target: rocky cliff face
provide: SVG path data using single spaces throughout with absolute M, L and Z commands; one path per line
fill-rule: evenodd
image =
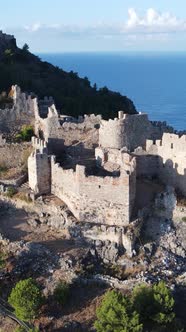
M 0 57 L 3 54 L 6 49 L 10 49 L 12 50 L 16 49 L 17 45 L 16 44 L 16 40 L 13 35 L 9 35 L 4 33 L 1 31 L 0 32 Z

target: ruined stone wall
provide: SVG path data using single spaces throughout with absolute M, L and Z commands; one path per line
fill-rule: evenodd
M 13 106 L 12 108 L 0 109 L 0 132 L 6 134 L 4 135 L 14 132 L 12 133 L 19 131 L 23 125 L 27 125 L 34 124 L 34 111 L 37 106 L 37 100 L 32 98 L 31 96 L 27 96 L 26 94 L 21 92 L 20 88 L 17 86 L 12 86 L 11 91 L 12 96 L 13 100 Z
M 82 142 L 89 138 L 90 144 L 98 144 L 98 132 L 96 128 L 100 124 L 101 116 L 97 116 L 93 114 L 89 116 L 85 115 L 84 117 L 80 117 L 76 119 L 70 117 L 60 116 L 54 105 L 50 106 L 52 107 L 48 107 L 48 112 L 47 117 L 43 118 L 40 116 L 40 112 L 39 107 L 35 112 L 35 132 L 38 137 L 45 139 L 48 143 L 48 149 L 51 154 L 59 155 L 64 149 L 64 144 L 68 146 L 74 144 L 74 142 L 80 141 Z
M 140 147 L 136 148 L 132 154 L 133 155 L 134 155 L 136 159 L 136 174 L 138 178 L 143 177 L 151 178 L 153 177 L 157 177 L 159 173 L 160 161 L 160 157 L 156 155 L 150 154 L 149 154 L 144 150 Z
M 139 114 L 131 115 L 125 114 L 122 116 L 120 111 L 119 118 L 111 119 L 107 121 L 102 120 L 101 125 L 99 131 L 99 144 L 101 147 L 105 147 L 119 149 L 126 147 L 129 151 L 133 151 L 136 147 L 141 146 L 145 146 L 146 139 L 150 133 L 151 125 L 146 114 Z
M 137 177 L 148 177 L 152 178 L 153 177 L 157 177 L 159 172 L 160 162 L 159 156 L 149 155 L 135 155 L 136 157 L 136 171 Z
M 52 158 L 51 165 L 51 176 L 52 186 L 51 190 L 53 194 L 62 199 L 68 206 L 78 220 L 97 223 L 115 225 L 124 225 L 129 223 L 131 210 L 130 207 L 130 192 L 131 188 L 129 188 L 130 178 L 134 178 L 133 189 L 133 196 L 135 191 L 135 176 L 133 173 L 129 174 L 123 170 L 120 177 L 112 177 L 86 176 L 85 167 L 78 165 L 76 167 L 76 171 L 71 170 L 65 170 L 57 164 L 55 162 L 54 158 Z
M 133 158 L 131 155 L 124 150 L 121 150 L 109 148 L 104 148 L 98 147 L 95 150 L 95 154 L 96 160 L 97 160 L 99 165 L 103 165 L 107 162 L 108 162 L 119 165 L 120 167 L 124 167 L 125 171 L 130 170 L 132 158 Z M 129 166 L 129 170 L 128 168 Z
M 109 148 L 120 149 L 125 147 L 132 152 L 136 148 L 140 146 L 144 148 L 145 147 L 146 139 L 161 139 L 164 132 L 174 133 L 174 129 L 166 124 L 166 122 L 153 122 L 149 121 L 147 114 L 143 114 L 141 113 L 132 115 L 128 114 L 124 114 L 121 110 L 118 114 L 118 118 L 107 120 L 109 121 L 102 120 L 101 125 L 99 131 L 99 145 L 104 148 Z
M 32 190 L 37 194 L 45 194 L 50 193 L 51 189 L 51 173 L 50 158 L 45 151 L 37 150 L 36 150 L 29 156 L 28 161 L 28 175 L 29 185 Z
M 158 140 L 155 142 L 148 140 L 146 144 L 146 149 L 149 154 L 158 155 L 159 157 L 159 176 L 163 183 L 173 186 L 182 192 L 186 197 L 186 135 L 179 136 L 175 134 L 171 134 L 165 133 L 162 138 L 162 140 Z
M 32 137 L 31 142 L 32 146 L 35 150 L 39 150 L 44 151 L 47 153 L 47 143 L 43 140 L 36 137 Z

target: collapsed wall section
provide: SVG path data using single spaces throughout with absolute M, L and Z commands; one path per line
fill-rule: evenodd
M 60 115 L 53 104 L 48 109 L 47 117 L 43 118 L 40 115 L 39 106 L 35 113 L 35 132 L 37 136 L 47 141 L 50 154 L 59 155 L 64 149 L 64 144 L 69 146 L 74 142 L 81 141 L 85 141 L 88 137 L 91 144 L 98 144 L 98 132 L 96 128 L 100 125 L 101 120 L 101 116 L 92 114 L 90 115 L 80 116 L 76 119 L 65 115 Z

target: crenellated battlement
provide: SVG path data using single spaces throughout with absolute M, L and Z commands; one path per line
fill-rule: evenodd
M 174 153 L 178 154 L 184 152 L 186 153 L 186 135 L 184 135 L 180 136 L 176 134 L 164 133 L 162 139 L 160 140 L 147 140 L 146 143 L 146 148 L 147 152 L 154 144 L 154 149 L 156 145 L 157 149 L 158 147 L 158 151 L 162 151 L 163 153 L 163 149 L 166 153 L 170 153 L 170 154 Z
M 48 156 L 45 150 L 37 149 L 31 154 L 28 160 L 29 178 L 29 184 L 32 190 L 38 194 L 48 193 L 49 189 L 49 185 L 51 185 L 51 193 L 63 200 L 71 209 L 77 219 L 83 221 L 85 219 L 90 222 L 105 223 L 109 222 L 111 224 L 120 225 L 129 224 L 131 213 L 134 202 L 135 194 L 135 158 L 127 154 L 123 154 L 122 163 L 126 163 L 125 167 L 121 167 L 119 176 L 113 174 L 107 175 L 89 175 L 85 166 L 77 164 L 75 169 L 66 169 L 57 162 L 55 156 Z M 43 143 L 41 141 L 34 138 L 33 143 L 36 148 L 42 146 L 43 148 Z M 100 206 L 100 210 L 95 208 L 96 204 Z
M 38 151 L 39 149 L 40 153 L 48 153 L 47 144 L 45 141 L 36 137 L 32 137 L 31 141 L 32 143 L 33 148 Z
M 139 146 L 144 146 L 147 137 L 150 131 L 150 123 L 147 114 L 141 114 L 143 113 L 131 115 L 129 114 L 125 114 L 121 111 L 120 111 L 117 118 L 113 119 L 115 120 L 109 119 L 108 121 L 104 120 L 101 121 L 101 125 L 99 131 L 99 144 L 102 148 L 107 147 L 116 149 L 120 149 L 126 147 L 130 151 L 132 151 Z
M 186 196 L 186 135 L 181 136 L 174 134 L 164 133 L 162 139 L 163 140 L 158 140 L 154 141 L 150 140 L 147 140 L 146 145 L 146 150 L 148 154 L 157 156 L 159 159 L 159 164 L 157 171 L 157 175 L 161 180 L 165 184 L 174 186 L 177 189 L 184 195 Z
M 9 93 L 9 96 L 12 100 L 12 104 L 8 107 L 0 110 L 0 132 L 3 132 L 5 136 L 9 133 L 9 135 L 12 133 L 18 132 L 24 125 L 34 125 L 35 119 L 35 110 L 37 107 L 37 99 L 32 97 L 34 96 L 24 93 L 20 89 L 17 85 L 13 85 Z

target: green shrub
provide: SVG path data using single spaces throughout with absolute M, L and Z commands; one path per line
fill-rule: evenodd
M 186 222 L 186 216 L 181 219 L 183 220 L 181 221 Z
M 58 285 L 56 287 L 54 291 L 54 297 L 59 304 L 64 305 L 66 302 L 69 296 L 69 286 L 66 282 L 62 281 L 60 281 Z
M 22 131 L 21 129 L 21 134 L 23 138 L 24 141 L 30 141 L 32 136 L 34 135 L 34 131 L 32 126 L 23 126 Z
M 20 132 L 19 134 L 18 134 L 15 136 L 16 142 L 20 143 L 23 139 L 22 135 L 21 134 Z
M 137 286 L 133 291 L 130 297 L 123 296 L 121 293 L 114 291 L 107 292 L 104 297 L 100 307 L 97 310 L 97 319 L 95 323 L 96 332 L 133 332 L 140 331 L 146 330 L 163 332 L 171 330 L 173 332 L 183 332 L 181 325 L 179 327 L 175 318 L 174 307 L 174 301 L 171 292 L 163 281 L 156 284 L 151 287 L 144 285 Z
M 163 281 L 160 281 L 158 284 L 153 286 L 153 292 L 155 303 L 155 308 L 156 312 L 152 318 L 154 321 L 160 324 L 165 324 L 170 323 L 175 319 L 174 306 L 174 300 L 172 296 L 171 292 Z
M 140 315 L 140 319 L 143 323 L 151 319 L 151 318 L 155 313 L 155 303 L 154 298 L 153 291 L 152 287 L 148 287 L 144 284 L 143 284 L 135 287 L 132 293 L 132 300 L 134 308 L 139 314 Z
M 13 187 L 8 187 L 6 192 L 6 196 L 10 198 L 12 198 L 16 193 L 17 192 L 15 188 Z
M 143 332 L 143 326 L 139 320 L 139 314 L 133 310 L 131 301 L 120 293 L 113 290 L 106 293 L 103 300 L 101 306 L 97 310 L 97 319 L 95 323 L 95 327 L 97 332 Z
M 18 282 L 15 287 L 16 288 L 13 288 L 10 295 L 8 299 L 9 304 L 15 309 L 15 313 L 18 318 L 25 321 L 29 321 L 37 316 L 38 316 L 38 311 L 42 303 L 42 297 L 40 289 L 32 278 L 30 278 Z
M 15 137 L 16 141 L 18 142 L 25 141 L 29 142 L 34 134 L 34 130 L 32 126 L 28 125 L 24 125 L 26 126 L 23 126 L 21 130 Z
M 140 315 L 140 319 L 143 323 L 148 322 L 155 322 L 161 325 L 165 325 L 172 322 L 175 318 L 174 307 L 174 300 L 172 296 L 171 292 L 163 281 L 162 281 L 157 284 L 153 285 L 153 287 L 148 287 L 144 285 L 137 286 L 133 291 L 132 296 L 133 305 L 135 309 Z

